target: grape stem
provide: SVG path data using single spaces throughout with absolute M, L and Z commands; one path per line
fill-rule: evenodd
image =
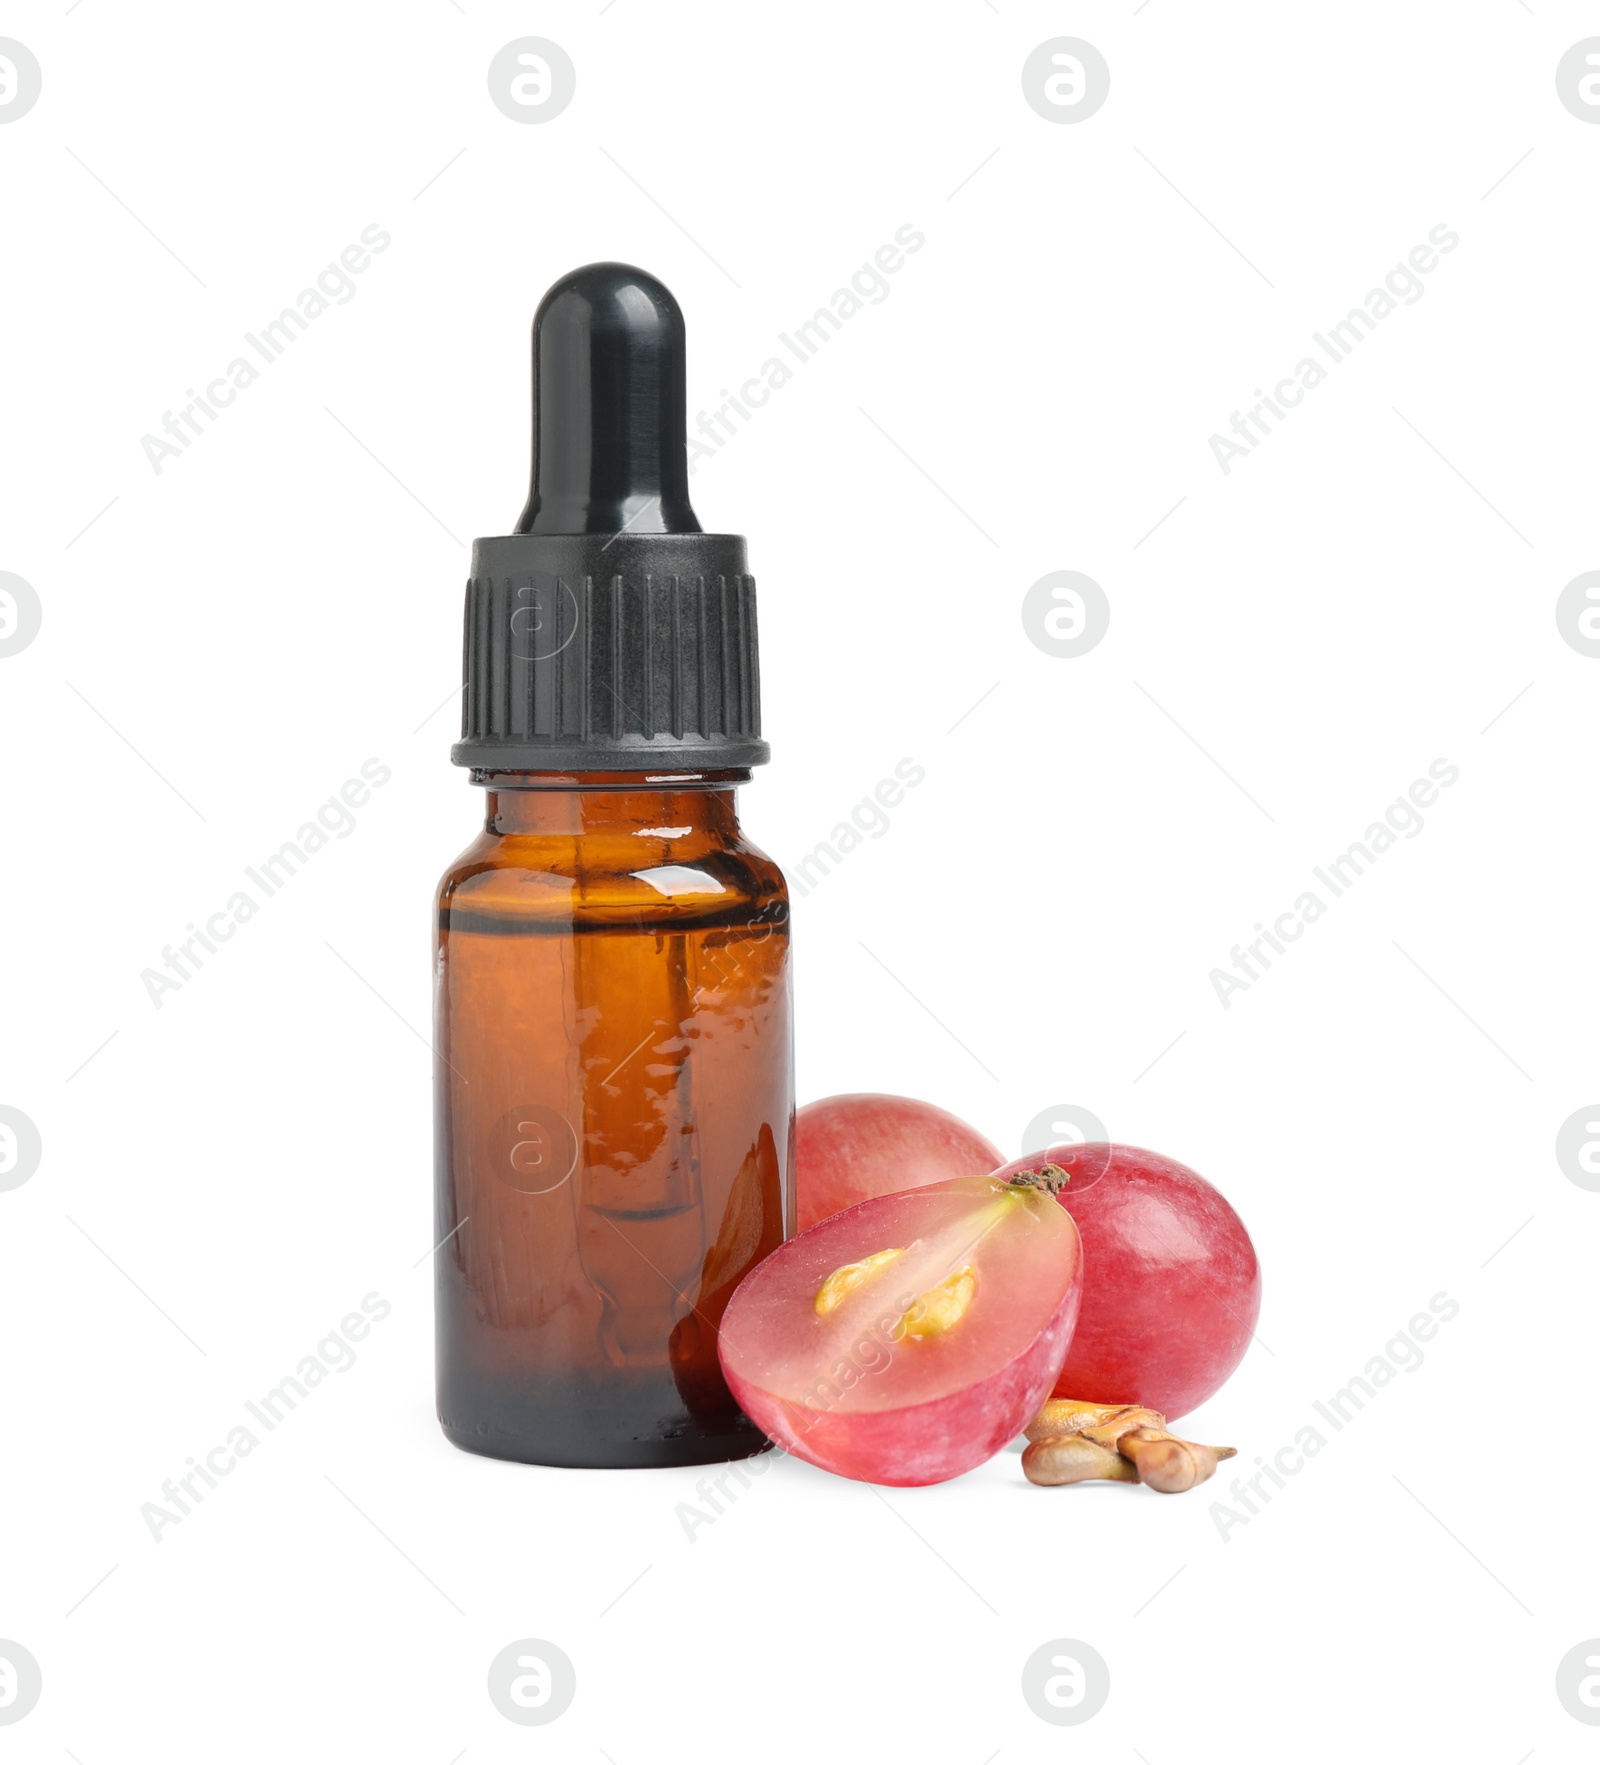
M 1056 1197 L 1070 1181 L 1070 1174 L 1060 1166 L 1053 1163 L 1047 1163 L 1035 1170 L 1019 1172 L 1007 1179 L 1010 1186 L 1036 1188 Z

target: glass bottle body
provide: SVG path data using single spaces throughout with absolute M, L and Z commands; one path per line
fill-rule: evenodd
M 738 1280 L 793 1230 L 792 1091 L 787 894 L 780 871 L 741 835 L 733 808 L 741 773 L 680 776 L 490 774 L 487 827 L 441 882 L 436 949 L 436 1277 L 439 1415 L 447 1436 L 470 1451 L 561 1466 L 694 1464 L 744 1456 L 767 1444 L 735 1406 L 716 1363 L 716 1326 Z

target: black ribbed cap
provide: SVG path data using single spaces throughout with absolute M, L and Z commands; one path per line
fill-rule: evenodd
M 760 731 L 755 589 L 741 536 L 702 534 L 687 491 L 684 326 L 676 301 L 660 281 L 631 266 L 607 263 L 578 269 L 550 288 L 533 326 L 533 461 L 529 499 L 514 535 L 476 540 L 466 598 L 462 740 L 452 749 L 454 763 L 484 770 L 678 771 L 747 768 L 769 759 Z

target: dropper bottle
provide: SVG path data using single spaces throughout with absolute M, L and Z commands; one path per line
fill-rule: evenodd
M 778 867 L 742 835 L 733 793 L 769 755 L 760 734 L 755 592 L 741 536 L 703 534 L 687 494 L 684 321 L 671 292 L 642 270 L 607 262 L 573 271 L 544 296 L 533 327 L 533 461 L 529 499 L 512 536 L 476 540 L 466 598 L 463 734 L 452 755 L 488 793 L 486 828 L 441 881 L 436 946 L 436 1269 L 439 1415 L 447 1437 L 468 1450 L 541 1464 L 601 1466 L 694 1464 L 745 1456 L 768 1444 L 735 1406 L 717 1367 L 716 1326 L 738 1280 L 793 1229 L 793 1116 L 787 889 Z

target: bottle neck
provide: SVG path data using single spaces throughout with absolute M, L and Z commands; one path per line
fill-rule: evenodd
M 748 769 L 688 774 L 590 773 L 568 774 L 473 771 L 473 782 L 486 788 L 486 832 L 501 835 L 576 835 L 600 833 L 636 833 L 667 840 L 688 839 L 721 843 L 736 840 L 739 830 L 735 797 L 736 786 L 750 781 Z

